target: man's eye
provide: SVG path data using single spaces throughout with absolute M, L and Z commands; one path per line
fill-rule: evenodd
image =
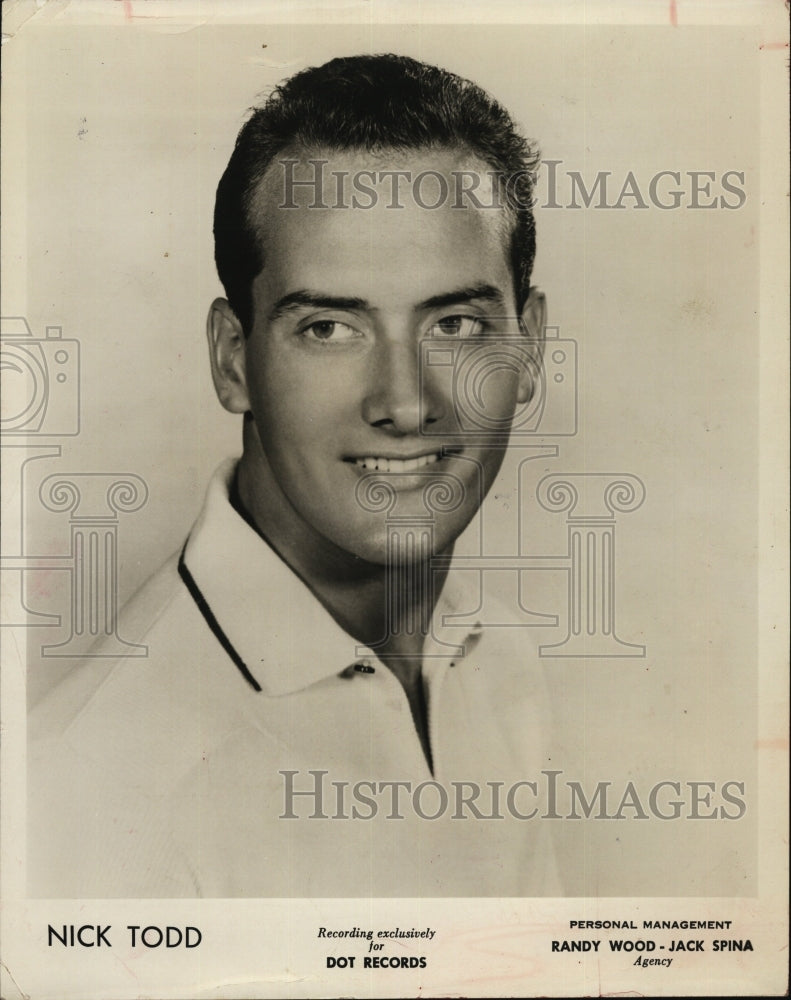
M 434 323 L 428 331 L 430 336 L 448 337 L 463 339 L 482 335 L 484 329 L 484 324 L 479 318 L 462 315 L 452 315 L 443 318 Z
M 338 343 L 347 342 L 358 338 L 361 334 L 356 330 L 343 322 L 328 320 L 313 322 L 301 331 L 301 335 L 311 341 L 325 343 Z

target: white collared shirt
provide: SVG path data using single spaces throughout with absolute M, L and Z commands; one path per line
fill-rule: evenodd
M 535 781 L 548 764 L 541 742 L 546 716 L 541 663 L 528 629 L 482 625 L 472 617 L 480 600 L 475 572 L 451 570 L 436 608 L 423 659 L 433 774 L 426 761 L 404 689 L 372 649 L 362 649 L 333 619 L 307 587 L 231 506 L 228 493 L 235 462 L 228 461 L 211 480 L 204 507 L 180 558 L 175 555 L 135 596 L 120 616 L 119 635 L 148 649 L 147 657 L 88 658 L 32 713 L 29 776 L 29 894 L 54 897 L 481 896 L 560 895 L 551 842 L 551 820 L 516 818 L 506 806 L 506 795 L 518 782 Z M 531 813 L 530 788 L 521 785 L 512 812 Z M 465 616 L 470 625 L 456 624 L 451 616 Z

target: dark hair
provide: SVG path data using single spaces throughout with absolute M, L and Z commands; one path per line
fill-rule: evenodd
M 298 73 L 275 89 L 263 105 L 255 109 L 240 131 L 230 161 L 218 185 L 214 217 L 215 261 L 228 300 L 247 334 L 253 325 L 251 283 L 264 267 L 263 246 L 248 214 L 258 185 L 277 154 L 298 144 L 308 149 L 385 151 L 446 147 L 471 150 L 497 174 L 504 202 L 514 216 L 510 251 L 517 305 L 520 310 L 527 297 L 535 250 L 535 226 L 532 211 L 534 178 L 539 154 L 533 145 L 518 134 L 509 113 L 477 85 L 448 71 L 396 54 L 343 57 Z

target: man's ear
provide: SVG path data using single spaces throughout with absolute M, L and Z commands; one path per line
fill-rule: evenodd
M 542 364 L 545 341 L 546 313 L 546 299 L 543 293 L 534 287 L 530 291 L 521 314 L 521 321 L 528 343 L 526 363 L 520 376 L 517 396 L 519 403 L 526 403 L 531 399 L 535 391 Z
M 223 298 L 216 298 L 211 305 L 207 320 L 207 331 L 212 377 L 217 395 L 224 408 L 233 413 L 243 413 L 249 411 L 250 407 L 246 376 L 246 340 L 242 326 L 228 302 Z

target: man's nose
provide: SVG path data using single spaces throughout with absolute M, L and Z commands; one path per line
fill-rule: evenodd
M 382 340 L 374 353 L 368 391 L 363 399 L 363 417 L 370 424 L 399 436 L 416 435 L 440 418 L 442 414 L 440 395 L 428 372 L 420 370 L 420 344 L 410 338 L 402 340 Z

